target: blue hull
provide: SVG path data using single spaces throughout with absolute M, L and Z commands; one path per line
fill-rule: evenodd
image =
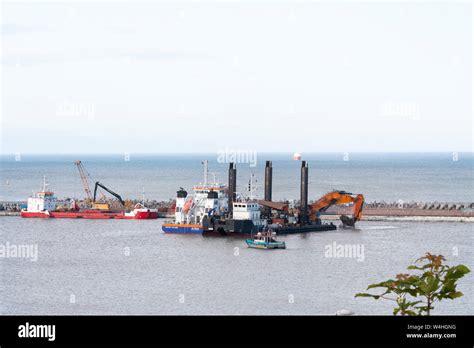
M 162 231 L 165 233 L 184 234 L 200 234 L 204 233 L 202 228 L 183 226 L 162 226 Z

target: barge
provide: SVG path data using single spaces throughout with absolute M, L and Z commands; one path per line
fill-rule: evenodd
M 57 210 L 57 200 L 52 191 L 48 189 L 48 185 L 44 177 L 43 184 L 43 189 L 36 194 L 36 196 L 28 198 L 27 208 L 20 211 L 20 216 L 24 218 L 60 218 L 83 219 L 158 219 L 158 210 L 146 208 L 143 204 L 139 203 L 135 205 L 133 210 L 129 211 L 122 210 L 118 211 L 95 209 L 80 209 L 74 201 L 72 203 L 69 210 Z

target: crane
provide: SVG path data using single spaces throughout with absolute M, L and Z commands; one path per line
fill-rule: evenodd
M 85 169 L 80 160 L 73 161 L 76 166 L 79 172 L 82 183 L 88 200 L 92 202 L 92 195 L 89 184 L 88 179 L 90 176 Z
M 356 222 L 360 220 L 362 216 L 362 210 L 364 203 L 364 196 L 360 194 L 355 195 L 351 193 L 343 191 L 333 191 L 326 194 L 310 206 L 310 220 L 315 221 L 319 218 L 319 214 L 327 210 L 330 206 L 335 205 L 342 204 L 353 203 L 353 213 L 351 218 L 343 214 L 340 218 L 344 226 L 354 226 Z
M 99 187 L 110 193 L 111 195 L 115 196 L 125 208 L 125 203 L 121 197 L 121 196 L 116 193 L 108 188 L 100 182 L 95 182 L 94 192 L 92 196 L 92 194 L 89 183 L 88 178 L 91 178 L 90 174 L 86 171 L 81 161 L 77 159 L 74 163 L 78 169 L 83 186 L 87 196 L 87 200 L 92 203 L 93 209 L 109 210 L 109 204 L 97 202 L 97 191 Z M 105 196 L 102 194 L 103 198 Z
M 105 203 L 100 203 L 96 202 L 97 191 L 98 187 L 99 187 L 110 193 L 111 195 L 115 196 L 124 207 L 125 207 L 125 203 L 120 195 L 111 190 L 104 185 L 99 182 L 96 182 L 95 185 L 93 199 L 93 205 L 94 209 L 109 210 L 109 204 Z

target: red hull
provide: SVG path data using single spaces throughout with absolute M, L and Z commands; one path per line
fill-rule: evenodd
M 57 218 L 88 219 L 158 219 L 158 213 L 153 211 L 149 212 L 138 212 L 134 215 L 123 211 L 115 212 L 108 211 L 104 211 L 84 210 L 85 211 L 69 212 L 54 211 L 50 212 L 35 212 L 21 211 L 21 217 L 28 218 Z

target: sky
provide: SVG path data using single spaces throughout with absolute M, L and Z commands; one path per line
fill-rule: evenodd
M 5 153 L 119 153 L 216 152 L 227 149 L 273 152 L 381 152 L 473 151 L 472 85 L 472 12 L 470 3 L 424 3 L 270 2 L 233 1 L 224 3 L 199 1 L 189 2 L 64 2 L 44 3 L 26 2 L 2 2 L 1 31 L 1 130 L 0 152 Z

